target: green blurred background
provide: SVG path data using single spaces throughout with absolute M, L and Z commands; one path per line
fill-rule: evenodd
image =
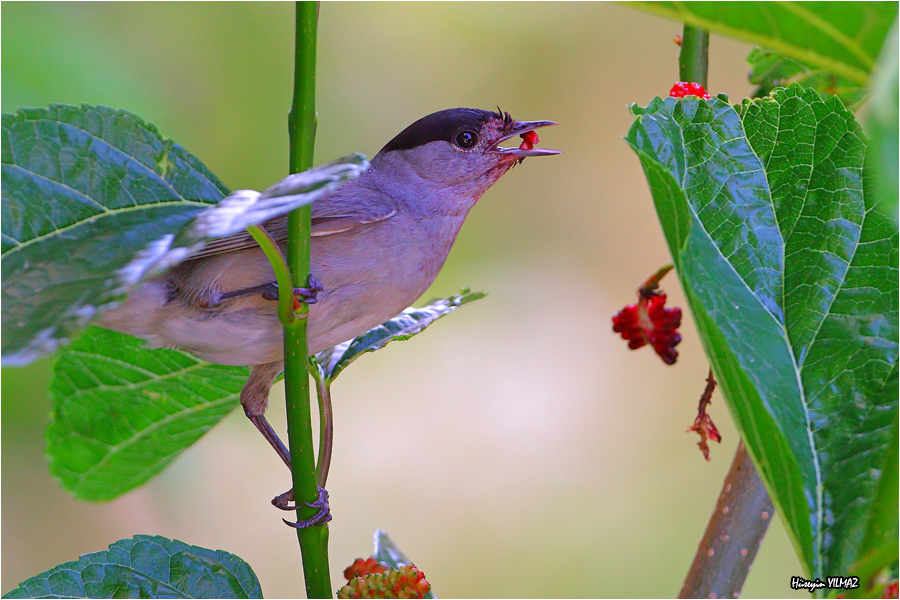
M 420 116 L 451 106 L 501 107 L 520 119 L 553 119 L 561 126 L 541 131 L 541 146 L 564 150 L 560 157 L 526 161 L 490 190 L 470 216 L 441 275 L 426 298 L 449 295 L 467 284 L 492 293 L 416 338 L 360 360 L 335 384 L 336 446 L 329 487 L 334 518 L 330 530 L 333 581 L 356 556 L 369 556 L 373 530 L 383 527 L 426 573 L 440 597 L 673 597 L 680 588 L 738 441 L 721 398 L 711 408 L 725 440 L 705 463 L 686 427 L 691 424 L 707 368 L 691 319 L 685 317 L 679 364 L 668 368 L 648 349 L 632 353 L 611 331 L 610 315 L 634 300 L 636 287 L 669 257 L 637 159 L 622 140 L 631 122 L 627 107 L 666 93 L 676 79 L 679 24 L 608 3 L 339 3 L 322 4 L 319 35 L 317 164 L 356 150 L 372 156 L 394 135 Z M 291 96 L 293 20 L 292 3 L 2 3 L 2 111 L 54 102 L 103 104 L 132 110 L 197 155 L 231 188 L 265 188 L 287 172 L 286 114 Z M 72 500 L 49 475 L 42 453 L 51 360 L 27 368 L 2 370 L 2 591 L 29 576 L 137 533 L 157 534 L 236 553 L 253 565 L 267 597 L 296 597 L 303 590 L 296 539 L 268 501 L 289 486 L 289 473 L 237 410 L 151 483 L 111 503 L 98 505 Z M 772 525 L 745 587 L 744 597 L 805 597 L 789 589 L 790 576 L 803 574 L 779 520 Z M 713 36 L 709 89 L 738 101 L 751 93 L 744 59 L 750 46 Z M 276 393 L 269 413 L 277 428 L 284 429 L 283 399 Z M 673 304 L 685 306 L 673 276 L 663 282 Z

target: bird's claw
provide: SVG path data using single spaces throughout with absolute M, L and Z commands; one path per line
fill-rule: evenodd
M 293 288 L 293 294 L 298 301 L 308 304 L 315 304 L 318 300 L 318 293 L 325 290 L 322 285 L 313 275 L 308 275 L 308 287 L 297 287 Z M 273 282 L 269 284 L 262 290 L 261 294 L 264 299 L 275 301 L 279 299 L 278 284 Z
M 294 500 L 294 492 L 292 488 L 286 492 L 279 495 L 271 500 L 272 505 L 282 510 L 289 511 L 296 510 L 297 506 L 293 504 Z
M 312 502 L 302 502 L 307 506 L 318 509 L 318 511 L 312 518 L 296 522 L 292 522 L 284 519 L 285 524 L 298 529 L 303 529 L 324 524 L 332 520 L 328 499 L 328 492 L 323 488 L 319 487 L 318 496 L 316 500 Z M 283 510 L 296 510 L 296 505 L 290 507 L 287 503 L 293 499 L 293 489 L 276 497 L 272 502 L 275 506 Z M 280 504 L 275 502 L 280 500 Z
M 308 277 L 308 285 L 310 289 L 317 293 L 317 292 L 324 291 L 324 287 L 318 279 L 311 274 Z

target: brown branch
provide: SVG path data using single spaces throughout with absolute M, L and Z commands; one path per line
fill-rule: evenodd
M 733 462 L 723 484 L 723 488 L 678 598 L 734 598 L 738 597 L 760 545 L 774 514 L 774 508 L 765 488 L 742 443 L 740 443 Z

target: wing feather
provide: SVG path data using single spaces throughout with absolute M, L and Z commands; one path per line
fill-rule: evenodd
M 396 202 L 388 195 L 376 190 L 365 189 L 365 202 L 360 202 L 350 194 L 345 185 L 332 195 L 321 199 L 312 204 L 311 237 L 321 237 L 343 233 L 364 226 L 386 220 L 397 214 Z M 191 255 L 190 260 L 207 257 L 218 254 L 249 249 L 259 247 L 249 234 L 245 231 L 230 236 L 209 241 L 204 248 L 195 254 Z M 287 216 L 283 215 L 262 223 L 263 226 L 276 242 L 281 245 L 286 244 L 288 235 Z M 353 187 L 355 191 L 360 192 L 359 187 Z

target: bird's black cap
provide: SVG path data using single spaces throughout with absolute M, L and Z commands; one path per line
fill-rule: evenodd
M 504 120 L 504 115 L 498 112 L 467 108 L 452 108 L 433 113 L 418 120 L 410 125 L 383 147 L 382 152 L 411 149 L 435 141 L 450 141 L 456 133 L 466 130 L 471 130 L 477 132 L 488 122 L 493 119 Z

